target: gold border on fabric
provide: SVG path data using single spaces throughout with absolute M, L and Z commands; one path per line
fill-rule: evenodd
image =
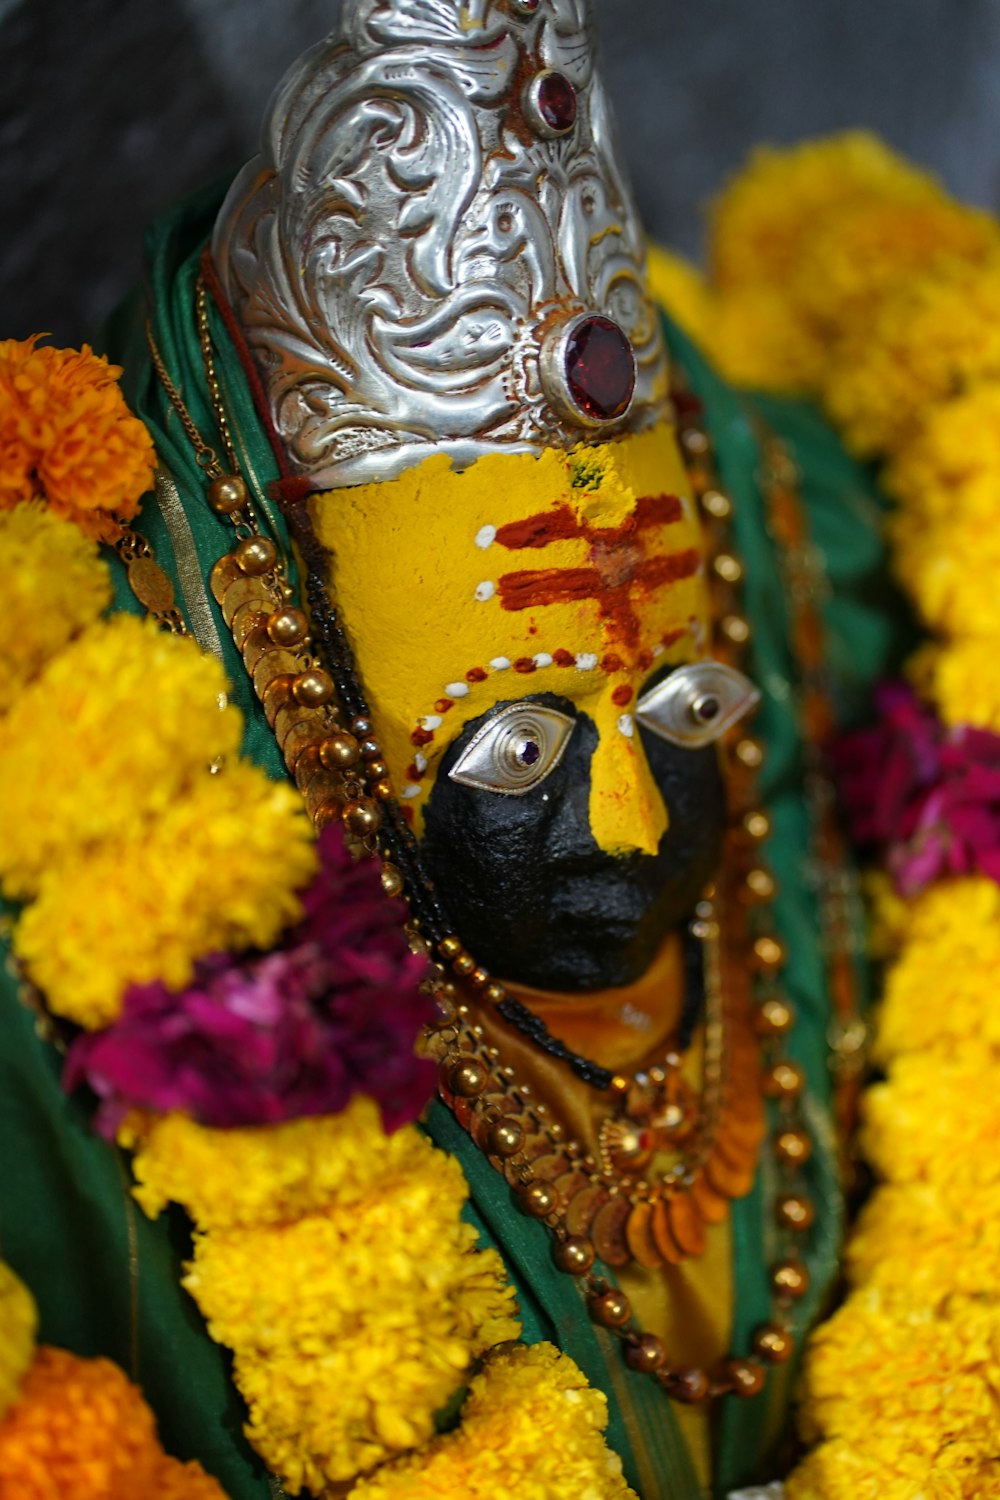
M 170 538 L 189 627 L 201 646 L 225 664 L 222 643 L 212 614 L 196 543 L 176 482 L 164 467 L 158 467 L 155 477 L 156 501 Z

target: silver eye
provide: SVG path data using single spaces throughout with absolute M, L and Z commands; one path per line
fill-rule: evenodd
M 752 682 L 737 670 L 716 661 L 707 660 L 680 667 L 640 698 L 636 707 L 636 718 L 643 725 L 669 742 L 684 748 L 700 748 L 716 740 L 760 701 L 760 694 Z
M 478 730 L 448 775 L 459 784 L 506 795 L 523 796 L 545 779 L 560 761 L 575 723 L 574 719 L 556 710 L 536 704 L 512 704 L 500 711 Z

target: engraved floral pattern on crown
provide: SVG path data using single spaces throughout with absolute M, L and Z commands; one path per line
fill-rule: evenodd
M 346 0 L 338 29 L 295 64 L 275 93 L 265 125 L 262 152 L 237 177 L 219 216 L 212 247 L 221 277 L 264 377 L 275 422 L 295 466 L 323 488 L 389 477 L 438 450 L 464 465 L 485 451 L 536 451 L 648 425 L 664 414 L 667 369 L 656 317 L 644 288 L 644 237 L 615 148 L 606 94 L 596 72 L 590 0 Z

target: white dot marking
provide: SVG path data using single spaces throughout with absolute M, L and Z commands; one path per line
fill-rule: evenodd
M 428 763 L 426 756 L 419 752 L 414 755 L 414 764 L 417 770 L 422 773 L 427 769 Z
M 423 717 L 418 720 L 419 725 L 426 730 L 433 731 L 439 728 L 443 721 L 441 717 L 432 715 Z
M 536 667 L 541 668 L 550 667 L 553 663 L 553 658 L 550 654 L 543 652 L 535 655 L 533 659 Z
M 598 662 L 598 658 L 596 654 L 590 653 L 582 653 L 577 655 L 576 660 L 576 665 L 579 670 L 584 671 L 590 671 L 596 669 Z
M 512 662 L 508 658 L 500 656 L 491 660 L 489 664 L 491 669 L 495 671 L 501 671 L 510 668 Z
M 497 527 L 487 524 L 480 528 L 476 535 L 475 540 L 477 546 L 484 550 L 489 548 L 495 540 Z
M 453 682 L 446 685 L 444 690 L 446 695 L 452 698 L 461 698 L 467 696 L 470 690 L 468 685 L 464 682 Z
M 422 788 L 416 784 L 411 783 L 404 786 L 402 792 L 403 799 L 413 799 L 421 794 Z
M 633 737 L 634 733 L 634 722 L 632 714 L 624 714 L 618 719 L 617 726 L 618 730 L 627 738 Z
M 493 597 L 495 590 L 495 585 L 492 581 L 484 580 L 478 584 L 474 592 L 475 599 L 479 602 L 486 602 Z

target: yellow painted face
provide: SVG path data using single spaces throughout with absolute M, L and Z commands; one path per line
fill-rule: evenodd
M 591 765 L 590 819 L 592 835 L 603 852 L 656 852 L 669 817 L 645 759 L 632 717 L 642 685 L 655 669 L 705 655 L 709 601 L 702 566 L 702 538 L 671 426 L 663 424 L 644 434 L 542 455 L 490 454 L 458 474 L 445 456 L 435 456 L 395 480 L 317 495 L 310 503 L 315 532 L 333 556 L 331 585 L 347 626 L 393 781 L 418 830 L 441 758 L 466 725 L 496 705 L 547 692 L 568 700 L 594 721 L 599 737 Z

